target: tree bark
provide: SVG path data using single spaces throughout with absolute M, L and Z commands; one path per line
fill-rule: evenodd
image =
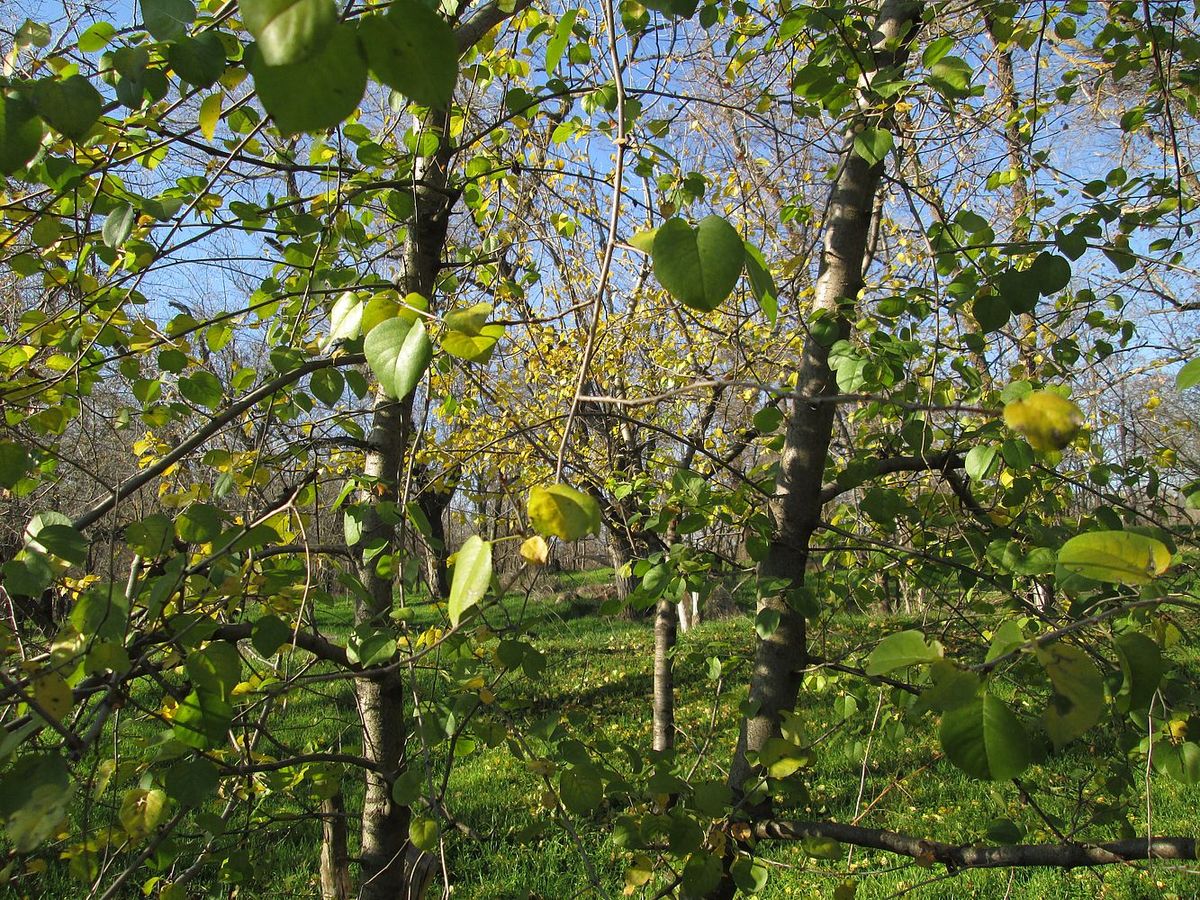
M 676 642 L 676 612 L 675 603 L 667 597 L 661 597 L 656 604 L 654 635 L 653 710 L 653 750 L 665 751 L 674 748 L 675 725 L 672 653 Z
M 378 679 L 363 679 L 356 681 L 356 696 L 363 729 L 363 755 L 378 765 L 378 771 L 367 771 L 363 806 L 361 838 L 360 900 L 391 900 L 424 881 L 428 859 L 409 851 L 408 832 L 411 810 L 391 800 L 391 779 L 404 767 L 407 732 L 404 682 L 399 670 Z M 376 513 L 379 502 L 400 504 L 407 445 L 410 438 L 413 395 L 396 401 L 381 394 L 375 403 L 364 468 L 367 484 L 358 499 L 366 508 L 362 546 L 384 548 L 366 564 L 362 579 L 370 599 L 357 602 L 355 623 L 382 629 L 392 627 L 390 618 L 394 597 L 394 572 L 399 568 L 387 558 L 398 551 L 394 526 Z M 446 189 L 450 153 L 445 140 L 444 118 L 434 114 L 418 125 L 437 134 L 442 148 L 435 156 L 419 160 L 414 167 L 415 208 L 398 261 L 397 286 L 401 294 L 416 292 L 431 300 L 447 234 L 447 220 L 454 197 Z
M 349 869 L 348 832 L 346 823 L 343 796 L 340 791 L 331 798 L 323 800 L 321 804 L 323 834 L 320 861 L 321 900 L 351 900 L 351 887 Z
M 775 494 L 769 506 L 775 529 L 759 571 L 761 585 L 758 610 L 778 613 L 778 626 L 757 644 L 749 697 L 750 711 L 742 726 L 730 773 L 730 785 L 737 796 L 743 796 L 747 781 L 754 773 L 747 754 L 759 752 L 769 738 L 779 736 L 782 713 L 794 708 L 808 658 L 805 619 L 789 599 L 803 586 L 811 536 L 820 523 L 822 482 L 834 419 L 834 404 L 796 399 L 792 401 Z M 832 194 L 813 308 L 834 316 L 840 338 L 849 337 L 851 315 L 863 282 L 863 267 L 882 162 L 871 164 L 853 151 L 853 136 L 867 123 L 864 115 L 853 120 L 847 130 L 839 174 Z M 883 0 L 872 38 L 874 65 L 859 84 L 866 93 L 873 78 L 883 71 L 903 64 L 919 22 L 922 4 L 913 0 Z M 796 393 L 801 397 L 826 397 L 836 392 L 836 384 L 828 363 L 828 347 L 809 335 L 797 370 Z M 772 581 L 786 585 L 782 590 L 773 589 Z

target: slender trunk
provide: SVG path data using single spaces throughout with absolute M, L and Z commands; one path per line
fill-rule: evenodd
M 440 491 L 430 489 L 420 495 L 419 504 L 429 524 L 430 534 L 425 542 L 425 558 L 427 583 L 432 594 L 440 599 L 448 599 L 450 587 L 447 560 L 449 554 L 444 519 L 444 515 L 454 495 L 454 490 Z
M 663 596 L 657 601 L 654 631 L 653 714 L 653 749 L 657 751 L 671 750 L 674 745 L 675 727 L 672 653 L 676 642 L 676 617 L 675 603 Z
M 331 798 L 323 800 L 321 804 L 323 836 L 320 859 L 320 883 L 322 900 L 351 900 L 351 887 L 349 869 L 348 834 L 343 797 L 340 791 Z
M 730 774 L 730 786 L 741 796 L 754 772 L 747 754 L 759 752 L 769 738 L 779 736 L 782 713 L 794 708 L 808 656 L 805 619 L 789 600 L 803 585 L 811 537 L 820 522 L 820 493 L 834 418 L 834 404 L 794 399 L 791 406 L 774 498 L 769 505 L 775 531 L 759 569 L 760 581 L 768 590 L 760 590 L 759 611 L 773 610 L 778 616 L 778 626 L 757 644 L 749 697 L 749 716 L 744 720 Z M 882 163 L 871 164 L 853 151 L 853 135 L 867 123 L 859 118 L 848 127 L 838 180 L 834 186 L 813 307 L 836 315 L 839 336 L 848 338 L 855 301 L 863 285 L 863 268 Z M 921 4 L 912 0 L 883 0 L 873 36 L 876 63 L 864 82 L 884 69 L 903 64 L 920 18 Z M 797 372 L 796 393 L 802 397 L 827 397 L 837 390 L 828 362 L 828 346 L 808 336 Z
M 363 731 L 363 755 L 378 767 L 367 773 L 362 815 L 360 900 L 393 900 L 411 885 L 424 881 L 426 862 L 408 851 L 409 809 L 391 800 L 391 781 L 404 768 L 407 733 L 404 681 L 399 670 L 379 679 L 358 679 L 355 690 Z M 400 569 L 389 558 L 398 551 L 394 526 L 376 513 L 375 503 L 403 504 L 400 493 L 411 426 L 413 398 L 411 394 L 400 402 L 380 395 L 375 403 L 364 468 L 367 484 L 359 499 L 369 509 L 364 524 L 362 546 L 383 549 L 365 564 L 363 580 L 369 598 L 357 602 L 355 623 L 382 629 L 391 627 L 390 614 L 393 606 L 394 572 Z M 452 199 L 445 189 L 448 152 L 442 149 L 437 156 L 421 160 L 415 168 L 416 204 L 398 262 L 397 286 L 401 293 L 418 292 L 431 300 L 445 242 L 447 220 Z M 442 120 L 432 118 L 421 124 L 445 142 Z

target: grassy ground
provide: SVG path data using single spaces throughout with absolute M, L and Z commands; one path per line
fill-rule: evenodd
M 794 817 L 827 817 L 846 822 L 868 809 L 860 823 L 949 841 L 978 842 L 993 819 L 1009 818 L 1029 830 L 1028 840 L 1054 839 L 1012 785 L 973 782 L 938 756 L 932 718 L 905 721 L 871 688 L 864 692 L 853 681 L 830 678 L 810 684 L 804 726 L 811 735 L 829 734 L 804 777 L 811 796 L 793 811 Z M 619 897 L 628 856 L 610 838 L 617 809 L 572 824 L 573 836 L 554 822 L 542 804 L 543 785 L 501 745 L 491 750 L 479 745 L 455 761 L 448 794 L 453 816 L 476 836 L 448 835 L 445 857 L 455 899 Z M 596 615 L 595 584 L 611 573 L 560 577 L 555 594 L 541 599 L 509 598 L 507 612 L 532 620 L 533 641 L 549 662 L 537 679 L 520 677 L 506 685 L 503 697 L 516 700 L 508 715 L 519 730 L 533 732 L 548 714 L 565 716 L 576 735 L 592 744 L 607 739 L 620 757 L 623 748 L 650 746 L 651 637 L 649 623 Z M 1130 866 L 1066 873 L 1045 870 L 969 872 L 954 877 L 876 852 L 842 852 L 835 860 L 809 861 L 794 847 L 762 847 L 773 874 L 761 897 L 828 897 L 847 876 L 859 881 L 858 898 L 915 897 L 1139 898 L 1200 896 L 1200 877 L 1183 868 Z M 677 658 L 679 746 L 685 770 L 696 762 L 698 777 L 720 778 L 736 736 L 738 704 L 747 684 L 753 631 L 746 615 L 707 623 L 681 638 Z M 319 829 L 310 821 L 283 822 L 251 818 L 234 823 L 225 845 L 244 851 L 252 877 L 233 893 L 246 898 L 315 897 Z M 355 752 L 357 719 L 348 683 L 335 680 L 289 699 L 275 734 L 297 745 L 327 746 L 341 741 L 346 752 Z M 1068 817 L 1079 785 L 1087 781 L 1107 748 L 1084 739 L 1051 764 L 1032 767 L 1025 780 L 1050 792 L 1037 795 L 1044 809 Z M 1156 833 L 1193 834 L 1200 791 L 1155 778 L 1150 787 Z M 79 884 L 54 868 L 26 884 L 26 896 L 79 897 Z M 835 622 L 837 634 L 874 638 L 905 625 L 847 616 Z M 348 625 L 348 608 L 332 606 L 321 611 L 322 624 L 336 634 Z M 725 660 L 720 686 L 707 676 L 709 657 Z M 584 853 L 602 884 L 599 893 L 589 888 Z M 228 886 L 195 896 L 231 896 Z M 347 784 L 349 808 L 357 808 L 356 789 Z M 142 896 L 141 883 L 131 886 L 127 896 Z M 896 740 L 879 739 L 886 729 Z

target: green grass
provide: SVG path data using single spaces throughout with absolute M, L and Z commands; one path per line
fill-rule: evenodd
M 847 676 L 810 679 L 802 701 L 803 731 L 819 741 L 812 766 L 798 775 L 810 792 L 788 815 L 849 821 L 870 806 L 860 824 L 962 843 L 982 840 L 989 821 L 1006 816 L 1029 830 L 1028 841 L 1055 840 L 1013 785 L 972 781 L 938 756 L 934 719 L 905 718 L 884 700 L 877 718 L 878 690 Z M 630 855 L 612 842 L 613 824 L 622 809 L 604 805 L 595 816 L 572 819 L 572 837 L 543 806 L 544 785 L 502 744 L 489 750 L 481 743 L 454 762 L 447 797 L 452 815 L 476 835 L 447 834 L 446 859 L 456 899 L 619 897 Z M 600 584 L 610 573 L 559 577 L 556 593 L 546 597 L 510 597 L 488 616 L 495 628 L 522 615 L 548 666 L 536 677 L 507 677 L 497 691 L 504 717 L 536 752 L 540 728 L 549 720 L 603 754 L 616 770 L 631 769 L 625 749 L 650 747 L 651 623 L 599 616 L 582 586 Z M 829 861 L 807 860 L 796 846 L 763 844 L 759 850 L 773 871 L 764 898 L 828 897 L 847 875 L 859 881 L 858 898 L 917 897 L 1139 898 L 1200 896 L 1200 878 L 1180 866 L 1112 866 L 1093 871 L 974 871 L 947 878 L 941 867 L 927 868 L 880 852 L 858 850 Z M 680 766 L 685 772 L 696 764 L 698 777 L 721 778 L 736 737 L 739 704 L 749 676 L 754 631 L 745 616 L 705 623 L 680 639 L 676 660 Z M 265 816 L 235 819 L 223 846 L 248 850 L 253 877 L 239 888 L 239 897 L 315 897 L 319 827 L 312 821 L 279 822 Z M 293 746 L 358 748 L 357 719 L 349 682 L 334 680 L 290 697 L 273 720 L 274 735 Z M 1087 784 L 1111 749 L 1111 735 L 1096 729 L 1057 758 L 1034 766 L 1023 776 L 1044 809 L 1069 821 L 1079 785 Z M 1155 833 L 1193 834 L 1200 790 L 1154 777 L 1151 789 Z M 844 615 L 829 628 L 830 649 L 847 640 L 866 643 L 913 623 Z M 79 889 L 54 862 L 47 873 L 23 880 L 26 896 L 79 897 Z M 343 635 L 350 624 L 349 606 L 334 604 L 318 610 L 322 627 Z M 276 793 L 260 808 L 274 816 L 303 813 L 304 806 Z M 213 889 L 197 896 L 228 896 L 213 870 L 192 884 Z M 438 611 L 425 604 L 411 611 L 413 626 L 437 622 Z M 706 672 L 712 655 L 724 660 L 720 694 Z M 356 778 L 345 781 L 348 809 L 357 809 L 362 796 Z M 581 853 L 589 857 L 603 887 L 591 892 Z M 1195 652 L 1178 655 L 1189 674 L 1200 668 Z M 1008 700 L 1021 704 L 1022 685 L 1008 683 Z M 141 897 L 142 875 L 124 896 Z M 267 790 L 282 786 L 263 778 Z M 427 678 L 420 689 L 437 690 Z M 1096 828 L 1087 837 L 1112 833 Z

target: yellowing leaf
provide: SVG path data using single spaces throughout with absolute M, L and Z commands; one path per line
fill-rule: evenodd
M 213 140 L 222 109 L 222 94 L 218 92 L 209 95 L 201 103 L 199 111 L 199 126 L 204 137 L 208 140 Z
M 576 540 L 588 534 L 599 534 L 601 525 L 599 508 L 595 499 L 579 491 L 562 484 L 556 484 L 548 487 L 536 486 L 531 489 L 527 504 L 527 513 L 535 529 L 543 535 L 553 535 L 565 540 Z
M 1140 585 L 1165 572 L 1170 563 L 1171 552 L 1161 541 L 1135 532 L 1121 531 L 1086 532 L 1071 539 L 1059 550 L 1058 563 L 1073 573 L 1102 582 Z
M 1062 450 L 1074 439 L 1083 423 L 1083 415 L 1075 403 L 1050 391 L 1038 391 L 1006 404 L 1004 411 L 1005 423 L 1013 430 L 1025 437 L 1031 447 L 1039 451 L 1053 451 Z
M 70 710 L 72 705 L 72 690 L 63 677 L 57 673 L 52 672 L 43 675 L 34 680 L 33 685 L 34 698 L 46 713 L 57 721 L 61 721 Z
M 165 792 L 158 790 L 132 789 L 125 794 L 118 816 L 121 824 L 132 840 L 137 841 L 149 835 L 164 817 L 167 799 Z
M 538 566 L 546 565 L 549 558 L 549 547 L 544 538 L 538 534 L 525 540 L 521 545 L 520 554 L 528 563 Z

